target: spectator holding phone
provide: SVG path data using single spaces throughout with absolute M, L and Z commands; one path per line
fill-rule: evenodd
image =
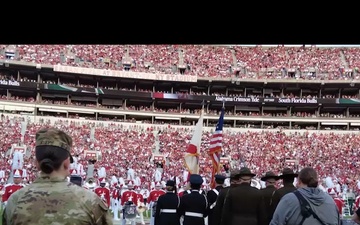
M 56 129 L 51 128 L 39 130 L 36 134 L 36 146 L 35 150 L 36 160 L 36 167 L 41 171 L 39 176 L 34 182 L 15 193 L 9 199 L 7 205 L 4 211 L 2 220 L 4 225 L 25 224 L 29 225 L 50 224 L 54 223 L 65 224 L 74 224 L 113 225 L 112 220 L 108 212 L 108 208 L 100 198 L 94 193 L 67 181 L 69 174 L 70 165 L 73 161 L 70 151 L 72 144 L 72 138 L 64 132 Z

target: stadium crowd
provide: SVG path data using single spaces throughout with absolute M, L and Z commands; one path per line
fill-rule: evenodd
M 0 59 L 16 60 L 43 64 L 75 66 L 141 72 L 196 75 L 200 77 L 223 78 L 234 77 L 260 79 L 326 79 L 333 80 L 358 79 L 358 67 L 360 63 L 358 48 L 349 48 L 287 47 L 281 46 L 266 48 L 261 47 L 176 45 L 23 45 L 9 46 L 0 45 Z M 24 182 L 28 183 L 34 180 L 38 172 L 33 166 L 35 142 L 35 133 L 42 127 L 55 127 L 68 132 L 74 140 L 72 152 L 80 164 L 87 168 L 89 157 L 85 154 L 89 149 L 102 153 L 95 164 L 97 170 L 103 167 L 107 169 L 107 180 L 111 180 L 112 176 L 127 177 L 129 168 L 133 169 L 143 182 L 149 184 L 155 180 L 157 166 L 163 168 L 162 181 L 176 177 L 180 179 L 180 186 L 186 185 L 183 179 L 184 163 L 184 154 L 192 136 L 192 127 L 180 127 L 165 123 L 161 126 L 136 123 L 132 118 L 125 121 L 134 123 L 130 125 L 116 122 L 107 123 L 103 122 L 76 121 L 60 118 L 50 120 L 41 119 L 37 122 L 27 121 L 25 136 L 21 134 L 26 117 L 1 115 L 0 122 L 0 153 L 3 159 L 0 163 L 0 170 L 5 172 L 2 182 L 10 176 L 12 156 L 8 151 L 14 143 L 21 143 L 27 146 L 24 167 L 27 171 Z M 325 178 L 331 177 L 334 183 L 345 185 L 357 195 L 360 194 L 359 164 L 357 160 L 360 148 L 360 137 L 357 133 L 319 132 L 292 132 L 264 130 L 252 131 L 238 131 L 226 128 L 223 133 L 222 157 L 230 159 L 230 165 L 225 165 L 221 172 L 228 173 L 230 167 L 246 166 L 260 179 L 268 170 L 280 174 L 285 165 L 297 171 L 309 166 L 317 170 L 325 188 Z M 9 91 L 7 96 L 0 94 L 0 100 L 35 102 L 42 104 L 71 105 L 102 108 L 120 108 L 117 106 L 108 106 L 97 103 L 86 103 L 77 101 L 55 100 L 44 98 L 22 97 L 14 95 Z M 333 117 L 342 118 L 357 116 L 324 112 L 318 114 L 314 112 L 278 112 L 274 113 L 262 112 L 238 112 L 227 110 L 226 115 L 251 116 Z M 209 185 L 212 165 L 208 152 L 212 131 L 206 130 L 202 135 L 200 166 L 200 174 L 206 179 L 205 186 Z M 125 105 L 124 110 L 168 113 L 197 114 L 199 109 L 162 108 L 130 105 Z M 284 93 L 269 97 L 342 98 L 357 98 L 359 95 L 345 94 L 317 96 L 313 95 L 301 96 L 297 93 Z M 96 88 L 93 84 L 72 83 L 65 81 L 45 80 L 44 83 L 55 83 L 88 88 Z M 159 154 L 163 155 L 165 160 L 157 163 L 153 159 L 155 149 L 159 150 Z M 20 80 L 4 75 L 0 79 L 37 82 L 22 76 Z M 116 87 L 120 90 L 127 90 L 149 92 L 154 90 Z M 218 115 L 220 111 L 207 109 L 207 114 Z M 189 94 L 206 95 L 210 93 L 193 91 Z M 11 56 L 6 55 L 10 48 L 15 54 Z M 104 84 L 99 88 L 116 89 Z M 264 97 L 259 95 L 255 96 L 250 93 L 245 96 Z M 210 95 L 225 95 L 214 92 Z M 162 123 L 158 121 L 147 121 L 151 123 Z M 239 94 L 228 94 L 232 96 Z
M 186 45 L 69 45 L 17 45 L 13 46 L 1 45 L 0 51 L 4 54 L 0 54 L 0 59 L 9 59 L 44 64 L 56 64 L 118 70 L 129 70 L 137 72 L 151 72 L 173 74 L 177 73 L 197 75 L 199 77 L 231 78 L 235 73 L 238 77 L 258 79 L 262 78 L 273 79 L 313 79 L 317 78 L 334 80 L 353 79 L 358 79 L 357 72 L 360 61 L 358 56 L 360 48 L 320 48 L 315 46 L 307 47 L 287 47 L 281 46 L 265 48 L 261 46 L 252 47 L 234 46 Z M 11 56 L 5 55 L 6 51 L 13 51 Z M 357 73 L 348 73 L 349 70 Z M 178 68 L 183 68 L 180 73 Z M 317 71 L 315 77 L 313 71 Z
M 35 143 L 34 134 L 42 127 L 54 126 L 60 129 L 68 131 L 74 140 L 73 154 L 79 156 L 79 162 L 86 167 L 88 159 L 84 158 L 84 150 L 96 150 L 101 151 L 101 159 L 96 164 L 96 169 L 105 166 L 108 170 L 108 175 L 126 176 L 126 168 L 132 167 L 139 176 L 143 176 L 146 182 L 153 182 L 156 165 L 151 160 L 157 133 L 160 143 L 159 152 L 166 157 L 163 167 L 163 176 L 165 180 L 175 176 L 183 178 L 183 155 L 192 136 L 192 128 L 179 128 L 175 126 L 154 126 L 146 128 L 138 123 L 126 127 L 121 123 L 90 123 L 85 121 L 79 122 L 70 121 L 66 119 L 58 119 L 54 122 L 43 120 L 37 123 L 28 122 L 24 142 L 29 149 L 29 155 L 25 159 L 24 167 L 29 169 L 27 181 L 32 181 L 36 173 L 31 169 L 32 157 Z M 343 184 L 348 184 L 351 189 L 358 192 L 359 168 L 357 161 L 360 144 L 360 136 L 355 133 L 338 134 L 334 133 L 306 133 L 295 132 L 288 134 L 283 132 L 265 131 L 256 132 L 252 131 L 244 132 L 237 132 L 229 129 L 224 131 L 223 140 L 223 156 L 230 157 L 232 165 L 238 166 L 244 162 L 259 178 L 269 169 L 279 174 L 285 163 L 285 159 L 298 159 L 299 165 L 291 165 L 296 171 L 308 165 L 318 170 L 321 179 L 329 176 Z M 12 144 L 21 142 L 21 123 L 26 118 L 20 116 L 10 117 L 2 115 L 0 125 L 4 129 L 0 130 L 1 141 L 0 146 L 2 157 L 6 159 L 0 162 L 0 167 L 9 175 L 11 156 L 6 154 Z M 200 171 L 209 182 L 211 173 L 211 162 L 208 157 L 207 153 L 212 132 L 204 130 L 201 144 Z M 90 140 L 91 126 L 95 126 L 94 141 Z

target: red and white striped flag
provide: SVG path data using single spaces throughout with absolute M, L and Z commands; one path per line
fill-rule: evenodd
M 212 175 L 210 185 L 211 188 L 215 188 L 215 175 L 220 172 L 220 159 L 222 151 L 222 142 L 223 136 L 222 131 L 223 133 L 224 113 L 224 108 L 222 108 L 218 122 L 216 126 L 216 128 L 210 141 L 209 155 L 212 162 L 213 167 L 212 170 Z
M 203 121 L 203 111 L 202 111 L 199 119 L 195 127 L 194 132 L 187 149 L 184 157 L 185 165 L 186 169 L 189 171 L 188 178 L 189 180 L 190 175 L 193 174 L 199 174 L 199 160 L 201 141 L 202 137 Z

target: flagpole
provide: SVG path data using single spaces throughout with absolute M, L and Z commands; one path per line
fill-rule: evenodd
M 200 114 L 200 118 L 199 119 L 204 115 L 204 111 L 205 101 L 203 98 L 201 105 L 202 103 L 202 108 Z M 199 164 L 200 158 L 198 155 L 198 161 L 199 159 L 197 166 L 197 174 L 200 174 L 200 165 Z M 201 146 L 201 142 L 200 140 L 200 144 L 199 149 Z
M 216 173 L 220 173 L 221 169 L 220 165 L 220 161 L 219 164 L 216 169 Z M 222 107 L 221 111 L 224 110 L 225 110 L 225 100 L 223 99 L 222 103 Z M 226 152 L 224 152 L 225 154 L 226 157 Z
M 202 105 L 201 114 L 205 113 L 204 112 L 205 101 L 203 99 L 201 105 Z

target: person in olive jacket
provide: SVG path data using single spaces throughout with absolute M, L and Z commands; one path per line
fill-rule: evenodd
M 263 196 L 260 190 L 256 188 L 251 186 L 251 181 L 255 174 L 251 173 L 250 169 L 246 167 L 242 167 L 238 173 L 236 177 L 240 184 L 236 187 L 230 188 L 225 197 L 219 225 L 237 225 L 241 224 L 252 225 L 266 225 L 267 219 L 266 211 L 264 203 Z
M 279 179 L 282 179 L 283 183 L 283 187 L 280 188 L 274 192 L 271 202 L 270 206 L 271 210 L 271 212 L 269 216 L 269 218 L 272 218 L 277 206 L 279 203 L 282 197 L 287 194 L 296 190 L 297 189 L 294 185 L 294 179 L 299 175 L 296 173 L 291 169 L 289 168 L 284 168 L 281 175 L 280 174 Z
M 275 186 L 276 185 L 276 181 L 279 180 L 279 176 L 277 176 L 274 172 L 270 171 L 269 171 L 267 172 L 266 172 L 265 176 L 261 177 L 261 180 L 265 182 L 266 187 L 262 189 L 261 190 L 261 191 L 263 195 L 265 206 L 267 213 L 267 224 L 269 224 L 271 220 L 271 206 L 270 208 L 271 200 L 273 195 L 277 189 Z

